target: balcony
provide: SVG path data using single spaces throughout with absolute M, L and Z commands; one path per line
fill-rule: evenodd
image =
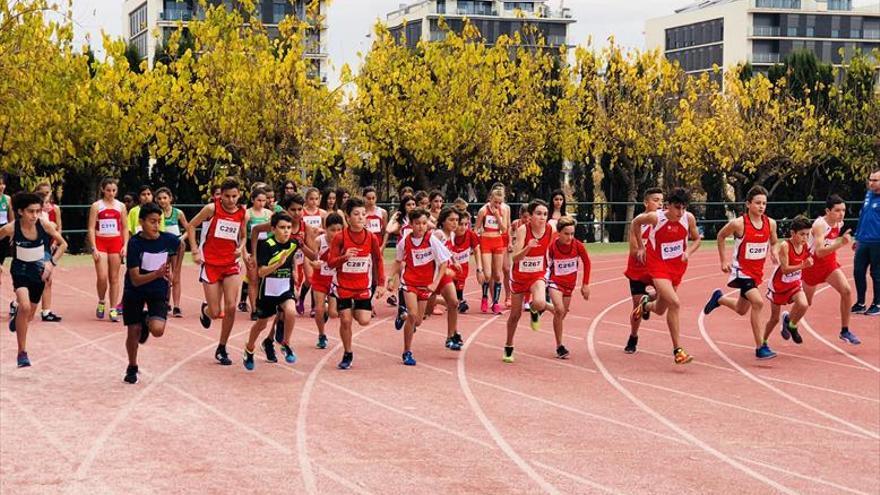
M 797 10 L 801 9 L 801 0 L 752 0 L 753 2 L 752 6 L 755 8 L 764 9 L 780 9 Z
M 457 8 L 455 12 L 459 15 L 470 15 L 493 16 L 498 16 L 498 10 L 493 8 L 469 7 L 467 8 Z
M 781 55 L 778 53 L 763 53 L 760 52 L 752 54 L 752 63 L 768 63 L 773 64 L 781 62 Z
M 176 8 L 168 8 L 159 13 L 159 19 L 167 21 L 191 21 L 194 17 L 194 13 L 192 9 L 175 7 Z
M 863 30 L 863 39 L 878 40 L 880 40 L 880 30 L 873 30 L 865 29 L 867 30 Z
M 776 37 L 781 36 L 781 28 L 778 26 L 753 26 L 751 30 L 751 35 L 759 37 Z

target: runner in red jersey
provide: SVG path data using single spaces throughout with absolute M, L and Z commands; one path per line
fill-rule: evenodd
M 812 225 L 809 219 L 799 215 L 792 222 L 790 239 L 780 244 L 778 253 L 779 263 L 768 283 L 767 297 L 771 303 L 771 315 L 765 327 L 764 336 L 764 341 L 768 340 L 773 330 L 779 322 L 781 307 L 793 303 L 792 311 L 783 313 L 781 333 L 785 340 L 792 338 L 796 344 L 801 344 L 802 340 L 797 327 L 799 322 L 806 312 L 809 306 L 801 282 L 803 270 L 813 265 L 812 256 L 808 245 L 808 241 Z
M 461 217 L 453 239 L 452 247 L 453 259 L 454 264 L 460 267 L 456 272 L 455 278 L 456 294 L 459 301 L 458 313 L 466 313 L 470 310 L 464 294 L 465 284 L 470 271 L 470 259 L 473 254 L 478 282 L 483 283 L 483 270 L 481 264 L 481 258 L 479 237 L 470 228 L 470 215 L 467 211 L 459 209 Z
M 391 235 L 397 235 L 397 242 L 405 236 L 411 231 L 408 218 L 409 213 L 416 208 L 416 202 L 413 196 L 405 193 L 402 197 L 398 208 L 391 217 L 387 226 L 385 236 L 382 240 L 382 247 L 386 246 Z M 399 283 L 398 277 L 393 276 L 389 278 L 389 296 L 386 302 L 391 306 L 396 306 L 398 311 L 398 318 L 405 310 L 405 303 L 403 299 L 403 293 Z
M 512 258 L 513 268 L 511 276 L 512 306 L 507 322 L 507 336 L 502 360 L 507 364 L 514 361 L 514 338 L 521 313 L 518 309 L 522 307 L 525 294 L 531 294 L 532 300 L 530 311 L 532 329 L 538 331 L 540 326 L 540 314 L 546 311 L 555 312 L 554 305 L 546 302 L 547 254 L 555 233 L 547 224 L 548 206 L 543 200 L 534 200 L 529 205 L 530 223 L 519 227 L 516 234 L 516 242 Z
M 378 238 L 365 229 L 366 213 L 364 201 L 360 198 L 352 197 L 345 205 L 348 226 L 334 238 L 327 256 L 328 265 L 336 270 L 334 283 L 336 288 L 337 305 L 340 317 L 340 335 L 344 349 L 343 359 L 337 366 L 341 369 L 348 369 L 353 361 L 352 343 L 352 322 L 355 318 L 361 326 L 369 325 L 372 314 L 371 290 L 373 279 L 378 283 L 377 296 L 381 298 L 384 292 L 385 279 L 382 250 Z
M 852 290 L 837 260 L 836 254 L 837 250 L 852 243 L 852 238 L 849 230 L 843 231 L 843 222 L 846 212 L 846 205 L 843 199 L 837 195 L 832 195 L 827 199 L 825 215 L 817 218 L 813 224 L 809 245 L 813 256 L 813 266 L 805 269 L 803 273 L 804 290 L 809 304 L 812 305 L 813 297 L 818 286 L 823 283 L 828 283 L 840 294 L 840 308 L 841 330 L 839 335 L 840 339 L 856 346 L 861 343 L 858 337 L 849 330 L 850 312 L 850 306 L 852 302 Z
M 504 236 L 509 228 L 509 219 L 506 215 L 503 207 L 504 199 L 503 189 L 497 188 L 492 190 L 489 200 L 478 212 L 476 227 L 480 235 L 482 262 L 487 280 L 483 285 L 483 296 L 481 304 L 481 312 L 489 312 L 489 301 L 488 296 L 489 284 L 490 280 L 492 284 L 492 301 L 491 310 L 496 315 L 501 313 L 501 307 L 499 303 L 504 277 L 504 259 L 507 254 L 507 241 Z
M 315 236 L 324 232 L 323 222 L 329 212 L 319 207 L 321 196 L 320 192 L 316 187 L 311 187 L 306 190 L 305 197 L 305 202 L 302 217 L 302 222 L 311 229 L 315 231 Z M 305 262 L 305 258 L 302 253 L 295 260 L 295 264 L 297 272 L 297 279 L 299 284 L 297 292 L 297 301 L 296 310 L 299 315 L 305 314 L 305 299 L 309 292 L 312 273 L 312 269 L 311 264 Z M 314 317 L 315 311 L 315 300 L 312 296 L 310 316 Z
M 509 242 L 509 253 L 511 253 L 516 242 L 516 234 L 520 226 L 529 224 L 530 220 L 530 215 L 528 211 L 528 204 L 522 204 L 520 206 L 517 219 L 511 222 L 511 234 Z M 527 293 L 524 297 L 522 311 L 529 311 L 530 309 L 531 294 Z M 505 286 L 509 285 L 509 280 L 505 280 Z M 505 273 L 511 268 L 507 267 L 506 266 Z M 506 301 L 506 305 L 509 309 L 510 306 Z
M 328 342 L 325 331 L 325 325 L 330 317 L 337 317 L 337 308 L 336 299 L 332 295 L 332 284 L 337 271 L 329 266 L 327 262 L 327 256 L 333 240 L 343 229 L 343 219 L 338 213 L 330 213 L 325 219 L 325 233 L 318 236 L 314 242 L 314 248 L 318 257 L 317 261 L 312 261 L 312 273 L 311 284 L 316 306 L 315 319 L 319 334 L 316 348 L 325 349 Z
M 630 250 L 624 275 L 628 280 L 634 310 L 641 305 L 642 297 L 649 294 L 647 289 L 652 283 L 645 264 L 639 261 L 636 256 L 637 252 L 633 247 L 640 245 L 644 247 L 648 241 L 650 230 L 650 225 L 642 225 L 639 235 L 635 235 L 630 229 L 629 234 Z M 663 204 L 663 191 L 659 188 L 650 188 L 645 191 L 643 198 L 645 213 L 651 213 L 660 209 Z M 631 331 L 624 352 L 630 354 L 637 352 L 638 338 L 638 332 L 642 319 L 631 319 L 630 324 Z
M 44 181 L 37 185 L 35 192 L 38 196 L 42 197 L 44 201 L 43 206 L 43 214 L 48 221 L 53 225 L 60 234 L 63 234 L 61 207 L 53 201 L 53 190 L 50 182 Z M 45 322 L 59 322 L 63 319 L 51 310 L 53 296 L 53 278 L 49 278 L 46 282 L 41 301 L 41 320 Z M 56 248 L 56 242 L 53 238 L 51 241 L 51 248 L 53 252 Z
M 190 229 L 187 234 L 194 262 L 201 265 L 200 280 L 202 282 L 206 301 L 202 303 L 200 313 L 200 322 L 205 329 L 210 328 L 211 320 L 222 318 L 222 327 L 218 346 L 215 352 L 215 359 L 223 365 L 231 365 L 226 346 L 236 316 L 236 304 L 241 286 L 239 257 L 245 257 L 246 228 L 247 218 L 246 210 L 239 204 L 240 190 L 238 181 L 231 178 L 224 181 L 221 187 L 221 197 L 203 208 L 192 221 L 195 226 L 210 219 L 210 226 L 204 243 L 201 249 L 197 243 L 194 229 Z M 225 307 L 221 307 L 221 298 L 225 303 Z
M 459 351 L 464 343 L 462 337 L 458 331 L 458 309 L 459 301 L 456 291 L 455 278 L 461 270 L 461 266 L 453 259 L 453 247 L 455 234 L 461 219 L 461 213 L 456 207 L 444 207 L 437 217 L 438 227 L 432 234 L 442 242 L 448 256 L 447 266 L 443 269 L 444 273 L 437 287 L 430 297 L 426 309 L 426 314 L 437 314 L 432 312 L 437 302 L 437 298 L 441 296 L 443 304 L 447 307 L 447 337 L 445 345 L 447 349 Z
M 550 246 L 548 253 L 549 276 L 548 289 L 549 296 L 555 310 L 553 324 L 557 347 L 556 350 L 557 358 L 566 360 L 569 356 L 569 352 L 563 344 L 563 322 L 569 310 L 573 293 L 577 283 L 578 274 L 583 271 L 581 290 L 581 294 L 584 300 L 589 300 L 590 292 L 589 285 L 591 269 L 591 264 L 589 256 L 583 242 L 575 238 L 576 221 L 567 215 L 558 219 L 556 226 L 557 238 Z
M 106 178 L 101 181 L 100 188 L 103 197 L 90 206 L 88 226 L 88 237 L 93 249 L 92 254 L 96 270 L 98 302 L 96 313 L 97 319 L 103 319 L 107 306 L 105 300 L 109 285 L 110 321 L 118 322 L 119 315 L 116 309 L 121 297 L 120 270 L 128 240 L 127 213 L 124 205 L 115 198 L 119 188 L 116 179 Z
M 717 245 L 722 272 L 730 274 L 728 287 L 739 289 L 739 296 L 724 295 L 721 289 L 714 290 L 703 310 L 706 316 L 720 306 L 727 307 L 742 316 L 748 313 L 755 343 L 755 354 L 758 359 L 771 359 L 777 356 L 763 339 L 764 332 L 761 322 L 761 313 L 763 309 L 763 299 L 758 288 L 762 283 L 765 263 L 769 253 L 773 263 L 777 263 L 775 247 L 778 242 L 776 221 L 765 215 L 768 191 L 761 186 L 755 186 L 748 191 L 746 204 L 747 212 L 742 216 L 729 221 L 717 234 Z M 726 241 L 732 235 L 734 239 L 733 260 L 728 259 L 726 251 Z
M 404 364 L 412 366 L 416 364 L 411 351 L 412 340 L 416 328 L 421 325 L 429 298 L 439 287 L 445 276 L 445 271 L 451 255 L 440 238 L 433 235 L 428 226 L 429 214 L 425 209 L 417 208 L 409 214 L 409 222 L 412 227 L 412 233 L 399 241 L 397 245 L 393 274 L 400 274 L 402 288 L 406 305 L 405 320 L 403 325 L 404 335 L 404 350 L 402 357 Z
M 641 214 L 632 221 L 630 237 L 631 250 L 635 251 L 638 261 L 645 264 L 657 293 L 657 301 L 650 301 L 647 295 L 642 296 L 641 303 L 632 313 L 632 319 L 639 318 L 646 319 L 651 312 L 660 315 L 666 314 L 667 323 L 673 345 L 674 360 L 676 364 L 685 364 L 692 361 L 692 357 L 686 353 L 679 343 L 680 329 L 679 315 L 681 303 L 677 293 L 677 289 L 686 271 L 689 257 L 699 248 L 701 242 L 695 218 L 687 209 L 691 197 L 685 189 L 677 188 L 669 195 L 667 201 L 667 209 Z M 639 242 L 643 225 L 648 225 L 650 229 L 647 246 Z

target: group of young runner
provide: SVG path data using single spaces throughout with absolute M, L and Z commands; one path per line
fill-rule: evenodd
M 180 272 L 187 243 L 205 294 L 198 317 L 205 330 L 217 319 L 222 327 L 214 357 L 222 365 L 232 365 L 227 346 L 238 312 L 249 312 L 253 322 L 241 357 L 246 370 L 255 369 L 257 341 L 267 362 L 277 362 L 276 343 L 288 364 L 298 360 L 291 341 L 298 313 L 304 316 L 307 299 L 318 333 L 316 348 L 327 349 L 326 323 L 338 317 L 343 356 L 337 367 L 347 370 L 353 363 L 352 326 L 368 326 L 375 314 L 373 304 L 388 295 L 387 303 L 398 308 L 395 326 L 403 334 L 402 363 L 415 366 L 414 336 L 426 317 L 446 314 L 445 348 L 456 352 L 463 347 L 458 315 L 470 311 L 464 286 L 472 271 L 482 290 L 480 312 L 500 315 L 509 308 L 502 362 L 514 363 L 514 340 L 522 313 L 528 311 L 531 330 L 539 331 L 543 314 L 551 313 L 557 358 L 569 358 L 562 331 L 576 291 L 589 300 L 591 261 L 583 242 L 575 237 L 576 221 L 568 215 L 563 191 L 553 191 L 549 202 L 532 200 L 513 219 L 503 183 L 492 185 L 487 200 L 472 218 L 463 199 L 446 206 L 442 193 L 402 190 L 399 208 L 391 214 L 377 205 L 377 190 L 367 186 L 359 197 L 340 190 L 322 192 L 311 187 L 301 196 L 292 182 L 285 183 L 277 203 L 273 189 L 259 182 L 246 191 L 236 179 L 228 179 L 212 190 L 212 199 L 190 220 L 174 204 L 170 189 L 141 187 L 136 206 L 117 202 L 118 182 L 108 178 L 100 183 L 101 197 L 89 210 L 88 236 L 96 269 L 97 318 L 120 319 L 128 329 L 126 344 L 130 362 L 123 379 L 130 384 L 138 381 L 137 347 L 164 333 L 167 316 L 182 317 Z M 745 214 L 728 222 L 718 233 L 717 242 L 721 270 L 729 276 L 730 295 L 715 289 L 704 308 L 706 316 L 722 306 L 749 317 L 759 360 L 775 357 L 767 342 L 779 324 L 782 338 L 803 342 L 797 326 L 810 306 L 818 284 L 829 283 L 840 295 L 841 339 L 853 345 L 860 341 L 848 328 L 852 293 L 836 259 L 836 251 L 853 241 L 843 226 L 845 203 L 837 196 L 829 197 L 824 214 L 812 222 L 801 216 L 790 222 L 790 238 L 779 241 L 776 221 L 766 215 L 768 191 L 756 186 L 747 195 Z M 695 217 L 687 210 L 691 198 L 685 189 L 675 189 L 668 195 L 653 187 L 644 194 L 645 211 L 632 221 L 629 233 L 630 254 L 625 272 L 633 302 L 630 335 L 624 350 L 630 354 L 637 352 L 639 324 L 654 314 L 666 317 L 676 365 L 693 360 L 680 344 L 680 287 L 692 255 L 702 244 Z M 0 199 L 0 240 L 12 249 L 11 272 L 16 295 L 9 329 L 18 333 L 18 366 L 30 366 L 26 346 L 27 327 L 51 282 L 53 268 L 67 248 L 59 226 L 48 214 L 45 195 L 21 193 Z M 396 243 L 394 260 L 386 278 L 383 249 L 393 239 Z M 760 293 L 767 257 L 776 265 L 765 294 Z M 761 324 L 765 297 L 771 306 L 770 318 Z M 727 238 L 734 236 L 733 256 L 728 253 Z M 119 272 L 125 266 L 121 288 Z

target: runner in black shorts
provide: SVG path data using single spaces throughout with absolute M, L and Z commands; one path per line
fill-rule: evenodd
M 122 299 L 124 324 L 127 328 L 126 348 L 129 360 L 124 379 L 126 383 L 135 384 L 138 380 L 137 354 L 139 345 L 145 343 L 151 334 L 158 338 L 164 334 L 169 307 L 168 300 L 173 263 L 169 258 L 178 255 L 180 240 L 176 235 L 160 231 L 160 225 L 164 223 L 164 215 L 162 210 L 155 202 L 142 205 L 138 214 L 140 231 L 129 239 L 126 252 L 126 272 Z
M 26 349 L 26 341 L 29 324 L 33 318 L 44 291 L 47 280 L 50 280 L 58 261 L 67 249 L 67 243 L 50 222 L 41 217 L 43 199 L 33 193 L 17 193 L 12 201 L 13 209 L 18 215 L 18 220 L 13 221 L 0 228 L 0 242 L 8 242 L 7 239 L 12 238 L 12 252 L 13 258 L 10 269 L 18 310 L 10 317 L 9 324 L 10 331 L 16 332 L 18 348 L 17 363 L 19 367 L 26 367 L 31 365 Z M 53 241 L 57 244 L 54 254 L 50 251 Z
M 244 353 L 243 364 L 248 371 L 255 368 L 254 356 L 256 340 L 267 325 L 269 319 L 273 317 L 280 311 L 284 320 L 283 336 L 276 335 L 276 339 L 281 343 L 286 363 L 294 364 L 297 358 L 290 343 L 296 315 L 296 303 L 293 289 L 295 284 L 294 255 L 300 248 L 299 239 L 292 236 L 293 218 L 285 212 L 274 213 L 271 219 L 272 236 L 259 241 L 257 247 L 257 274 L 259 278 L 259 290 L 256 306 L 257 319 L 252 325 Z M 278 362 L 271 334 L 261 342 L 268 362 Z

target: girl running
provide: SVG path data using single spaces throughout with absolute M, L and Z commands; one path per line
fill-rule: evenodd
M 430 199 L 428 193 L 422 190 L 420 190 L 415 193 L 414 198 L 416 202 L 418 208 L 426 210 L 430 210 Z
M 247 270 L 246 279 L 243 283 L 238 309 L 242 312 L 247 312 L 250 306 L 252 321 L 257 321 L 258 315 L 256 303 L 257 297 L 257 289 L 259 281 L 257 261 L 252 250 L 252 243 L 246 241 L 247 259 L 245 265 Z M 258 187 L 251 192 L 251 206 L 247 211 L 248 218 L 246 232 L 247 239 L 250 239 L 252 230 L 255 226 L 268 223 L 272 216 L 273 212 L 265 207 L 267 199 L 265 190 Z M 268 231 L 258 234 L 258 241 L 268 237 Z M 249 290 L 252 286 L 255 290 Z
M 377 192 L 374 186 L 366 186 L 363 191 L 364 199 L 366 207 L 367 229 L 372 233 L 381 239 L 385 239 L 385 231 L 389 220 L 387 211 L 377 205 Z
M 319 334 L 316 347 L 323 350 L 327 347 L 328 340 L 325 331 L 325 326 L 329 318 L 338 316 L 336 300 L 332 293 L 332 286 L 336 271 L 328 265 L 327 260 L 330 245 L 344 227 L 342 217 L 336 213 L 330 213 L 325 220 L 325 233 L 317 237 L 313 248 L 317 252 L 318 260 L 313 262 L 313 266 L 311 282 L 312 290 L 315 299 L 316 311 L 314 317 Z
M 520 308 L 523 304 L 523 299 L 526 294 L 531 294 L 532 298 L 530 313 L 532 330 L 536 331 L 540 330 L 540 315 L 545 311 L 555 312 L 554 304 L 546 302 L 546 289 L 547 255 L 555 234 L 547 224 L 548 206 L 543 200 L 534 200 L 529 205 L 530 222 L 519 227 L 516 235 L 517 239 L 512 256 L 513 266 L 511 277 L 512 301 L 513 308 Z M 503 361 L 507 363 L 514 363 L 514 338 L 522 311 L 511 310 L 507 322 L 507 337 L 504 348 Z
M 573 293 L 577 283 L 578 273 L 583 271 L 581 294 L 585 301 L 589 300 L 590 294 L 589 286 L 591 269 L 591 262 L 584 244 L 575 237 L 576 222 L 572 217 L 562 216 L 557 223 L 558 238 L 550 245 L 548 254 L 549 276 L 548 291 L 552 305 L 555 309 L 553 321 L 554 332 L 557 346 L 556 350 L 557 358 L 562 359 L 568 359 L 569 352 L 563 344 L 563 322 L 569 310 Z
M 503 207 L 504 193 L 501 188 L 492 189 L 489 200 L 479 211 L 477 218 L 477 228 L 480 235 L 481 243 L 482 267 L 486 270 L 481 307 L 481 312 L 489 312 L 489 303 L 488 294 L 490 281 L 492 285 L 492 304 L 491 309 L 494 314 L 501 314 L 501 307 L 499 303 L 502 287 L 504 258 L 507 251 L 504 235 L 507 231 L 509 224 L 509 220 L 505 215 Z
M 400 274 L 406 308 L 406 320 L 404 326 L 404 350 L 402 357 L 404 365 L 411 366 L 417 365 L 411 350 L 414 333 L 417 327 L 421 325 L 429 298 L 435 293 L 444 277 L 450 254 L 441 239 L 430 232 L 428 226 L 428 212 L 420 208 L 410 213 L 409 219 L 412 226 L 412 232 L 397 244 L 397 251 L 393 274 Z
M 342 203 L 338 203 L 337 198 L 336 190 L 332 188 L 326 188 L 320 196 L 320 202 L 319 207 L 326 212 L 336 211 L 339 209 L 337 205 Z
M 352 343 L 352 322 L 356 319 L 361 326 L 368 325 L 372 316 L 371 290 L 374 278 L 377 282 L 377 296 L 381 298 L 384 292 L 385 279 L 382 250 L 376 237 L 365 229 L 366 217 L 366 209 L 363 200 L 355 197 L 350 199 L 344 206 L 348 217 L 348 225 L 331 243 L 327 261 L 330 267 L 336 269 L 334 284 L 336 288 L 337 306 L 340 317 L 340 336 L 344 349 L 344 355 L 338 366 L 341 370 L 350 368 L 353 360 Z
M 416 203 L 413 197 L 409 195 L 404 195 L 401 199 L 400 204 L 397 210 L 392 216 L 387 226 L 385 238 L 382 243 L 383 247 L 387 244 L 388 240 L 391 235 L 398 235 L 398 243 L 411 229 L 408 217 L 409 213 L 416 208 Z M 387 302 L 390 306 L 398 306 L 398 317 L 395 324 L 399 331 L 402 327 L 403 323 L 402 314 L 405 309 L 402 294 L 399 290 L 399 280 L 394 276 L 389 278 L 389 287 L 394 287 L 394 289 L 389 291 L 389 296 Z
M 453 207 L 445 207 L 438 216 L 439 227 L 431 233 L 442 242 L 449 254 L 446 267 L 438 286 L 431 296 L 426 307 L 426 314 L 438 314 L 433 312 L 438 296 L 442 298 L 442 302 L 447 308 L 447 334 L 446 347 L 451 350 L 461 350 L 463 340 L 457 328 L 459 299 L 456 291 L 455 278 L 462 269 L 455 261 L 452 252 L 454 240 L 461 218 L 459 210 Z
M 67 248 L 67 243 L 52 223 L 42 215 L 44 199 L 36 194 L 26 193 L 17 193 L 12 200 L 12 207 L 19 217 L 0 228 L 0 242 L 10 238 L 13 259 L 10 269 L 18 310 L 9 319 L 9 329 L 16 333 L 18 349 L 17 360 L 18 367 L 27 367 L 31 365 L 27 352 L 27 333 L 47 283 L 51 278 L 59 260 L 64 254 Z M 57 247 L 52 251 L 53 241 Z
M 165 232 L 175 236 L 179 239 L 184 239 L 189 228 L 187 217 L 183 211 L 173 206 L 174 196 L 168 187 L 160 187 L 156 193 L 156 200 L 163 213 L 163 223 Z M 172 259 L 171 301 L 172 305 L 172 316 L 176 318 L 182 318 L 180 303 L 182 291 L 181 276 L 183 259 L 186 247 L 184 242 L 180 242 L 178 248 L 179 252 Z
M 444 205 L 444 198 L 442 193 L 438 190 L 434 190 L 429 193 L 429 203 L 430 207 L 429 214 L 431 222 L 434 225 L 438 228 L 440 224 L 439 217 Z
M 463 314 L 468 312 L 470 308 L 464 296 L 465 284 L 470 271 L 470 259 L 473 254 L 478 283 L 482 284 L 484 280 L 483 271 L 481 263 L 480 242 L 479 238 L 470 228 L 470 214 L 465 210 L 459 209 L 460 219 L 454 235 L 451 248 L 454 265 L 458 267 L 455 276 L 456 295 L 459 302 L 458 311 Z
M 849 330 L 850 312 L 850 306 L 852 302 L 852 290 L 837 260 L 836 253 L 839 249 L 852 243 L 852 238 L 849 230 L 843 232 L 843 222 L 846 212 L 846 205 L 843 199 L 837 195 L 831 195 L 826 202 L 825 215 L 819 217 L 814 221 L 809 243 L 813 258 L 813 266 L 803 269 L 803 276 L 804 289 L 808 302 L 811 306 L 813 297 L 818 286 L 823 283 L 828 283 L 837 291 L 840 297 L 840 313 L 841 327 L 839 338 L 852 345 L 859 345 L 862 341 Z
M 548 223 L 556 232 L 559 219 L 567 215 L 567 204 L 564 192 L 560 189 L 556 189 L 551 193 L 549 205 L 550 207 L 550 213 L 548 219 Z
M 324 232 L 323 224 L 324 220 L 328 213 L 336 210 L 326 210 L 320 207 L 321 201 L 321 196 L 320 192 L 317 188 L 311 187 L 307 189 L 305 199 L 306 203 L 304 206 L 302 219 L 305 224 L 318 235 Z M 305 263 L 305 257 L 301 252 L 295 260 L 297 272 L 297 279 L 300 285 L 299 287 L 296 308 L 298 314 L 302 316 L 305 312 L 305 299 L 309 292 L 312 273 L 312 268 L 310 264 Z M 315 317 L 315 300 L 312 296 L 310 317 Z
M 51 184 L 47 181 L 39 183 L 36 189 L 36 194 L 43 199 L 43 215 L 45 219 L 52 223 L 59 235 L 63 233 L 61 208 L 54 201 L 54 196 Z M 46 280 L 45 287 L 42 298 L 42 303 L 41 320 L 45 322 L 59 322 L 63 319 L 51 310 L 52 302 L 52 278 Z M 52 244 L 51 249 L 55 249 L 55 241 L 54 239 L 49 242 Z M 116 309 L 121 311 L 121 307 Z
M 117 306 L 120 302 L 121 290 L 120 283 L 120 271 L 129 235 L 127 224 L 127 213 L 123 204 L 116 199 L 118 184 L 116 179 L 104 178 L 99 185 L 103 197 L 90 206 L 88 221 L 88 239 L 93 248 L 92 254 L 97 278 L 96 287 L 98 298 L 96 313 L 97 319 L 103 319 L 106 311 L 106 298 L 109 284 L 109 300 L 110 304 L 109 317 L 112 322 L 117 322 L 119 318 Z
M 789 304 L 793 305 L 791 313 L 785 311 L 782 315 L 782 325 L 781 332 L 782 336 L 786 341 L 790 338 L 797 344 L 801 344 L 803 340 L 798 331 L 798 323 L 805 314 L 809 306 L 801 284 L 802 270 L 813 266 L 813 260 L 809 249 L 808 242 L 812 225 L 809 219 L 799 215 L 791 222 L 791 238 L 780 244 L 778 253 L 779 265 L 775 270 L 768 284 L 767 298 L 771 301 L 771 314 L 764 331 L 764 342 L 768 340 L 773 330 L 779 322 L 781 307 Z

